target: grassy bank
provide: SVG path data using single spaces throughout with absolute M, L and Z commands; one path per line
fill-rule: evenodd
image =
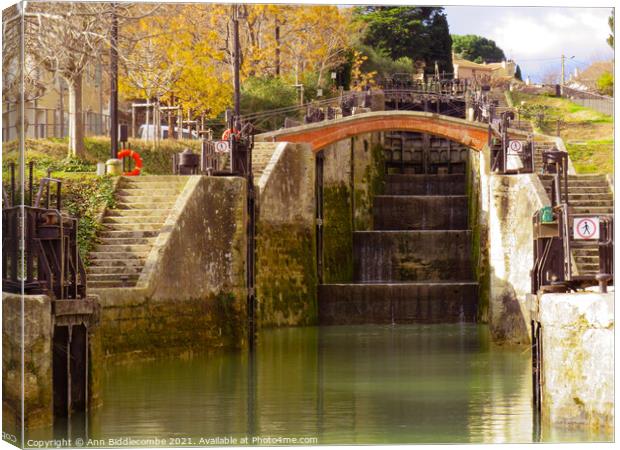
M 613 139 L 614 124 L 613 117 L 582 106 L 563 98 L 558 98 L 545 95 L 536 95 L 513 92 L 511 94 L 514 106 L 521 110 L 522 117 L 528 116 L 537 131 L 551 135 L 556 135 L 558 130 L 558 117 L 560 121 L 560 135 L 564 141 L 568 152 L 578 173 L 613 173 L 614 144 Z
M 85 156 L 79 159 L 67 157 L 68 140 L 64 139 L 51 138 L 47 139 L 26 139 L 25 145 L 27 162 L 34 161 L 37 169 L 43 173 L 49 168 L 53 171 L 70 172 L 95 172 L 97 162 L 104 162 L 109 159 L 110 147 L 110 140 L 106 137 L 90 137 L 84 139 L 85 147 Z M 164 140 L 157 144 L 140 140 L 129 140 L 130 148 L 136 151 L 141 155 L 144 165 L 142 173 L 147 174 L 170 174 L 172 170 L 172 155 L 182 151 L 187 148 L 198 151 L 200 147 L 200 142 L 196 140 Z M 18 141 L 3 143 L 3 166 L 12 161 L 18 161 Z

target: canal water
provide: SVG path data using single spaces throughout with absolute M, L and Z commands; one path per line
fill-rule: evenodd
M 608 440 L 612 437 L 558 429 L 545 429 L 537 436 L 534 431 L 531 404 L 530 353 L 528 349 L 499 347 L 490 344 L 487 327 L 473 324 L 448 325 L 344 326 L 279 329 L 262 331 L 254 359 L 246 353 L 230 353 L 148 361 L 107 367 L 102 382 L 102 406 L 91 413 L 88 423 L 88 437 L 106 444 L 144 444 L 183 445 L 225 444 L 229 442 L 263 444 L 302 442 L 318 444 L 491 443 L 546 441 L 556 442 Z

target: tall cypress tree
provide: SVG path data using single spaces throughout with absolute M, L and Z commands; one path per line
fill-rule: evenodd
M 517 65 L 515 71 L 514 79 L 515 78 L 518 80 L 523 81 L 522 76 L 521 70 L 519 65 Z

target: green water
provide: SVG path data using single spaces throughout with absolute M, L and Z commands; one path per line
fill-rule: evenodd
M 245 353 L 227 353 L 189 358 L 172 358 L 107 367 L 102 382 L 102 406 L 90 414 L 87 436 L 107 445 L 126 444 L 130 441 L 108 441 L 121 438 L 161 440 L 163 445 L 197 445 L 230 441 L 240 444 L 246 436 L 251 445 L 253 438 L 303 438 L 318 444 L 531 442 L 539 439 L 532 429 L 530 354 L 528 350 L 490 346 L 487 327 L 458 324 L 454 325 L 313 327 L 262 331 L 254 361 Z M 557 429 L 542 429 L 543 441 L 597 441 L 611 438 Z M 158 443 L 133 441 L 141 445 Z

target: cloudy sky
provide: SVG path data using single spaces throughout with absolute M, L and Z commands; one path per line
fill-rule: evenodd
M 605 41 L 610 31 L 607 22 L 612 8 L 544 7 L 525 7 L 445 6 L 451 34 L 477 34 L 493 40 L 503 49 L 507 57 L 514 59 L 521 67 L 523 77 L 530 76 L 533 81 L 540 81 L 547 73 L 560 70 L 560 56 L 564 53 L 567 57 L 574 56 L 572 60 L 567 61 L 567 69 L 584 68 L 592 61 L 613 59 L 613 51 Z

